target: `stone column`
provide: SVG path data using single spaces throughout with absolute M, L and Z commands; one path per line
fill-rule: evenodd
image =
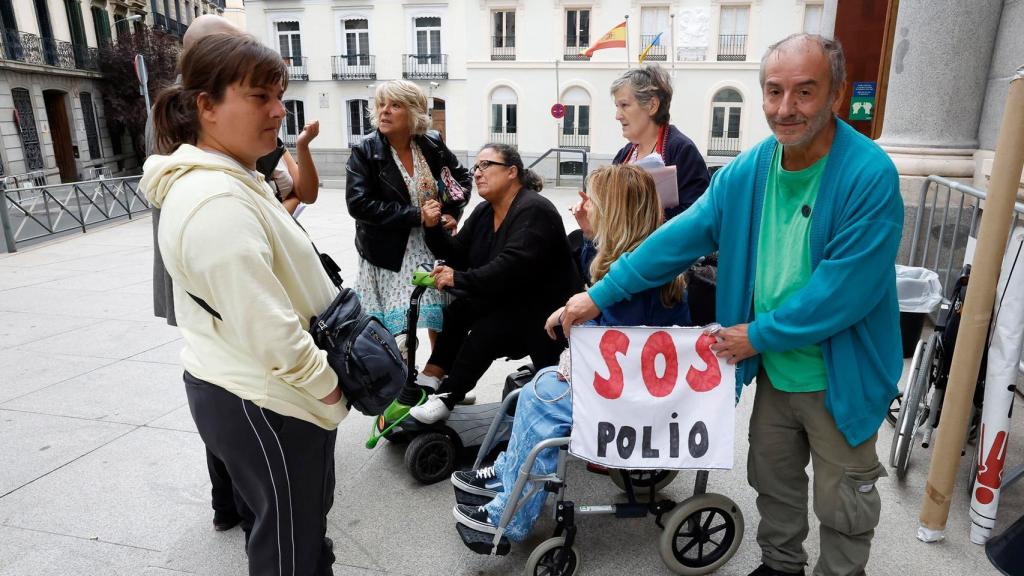
M 937 174 L 950 177 L 970 177 L 974 172 L 973 154 L 978 147 L 978 131 L 990 65 L 1004 0 L 900 0 L 887 94 L 883 132 L 878 142 L 892 157 L 901 175 L 920 175 Z

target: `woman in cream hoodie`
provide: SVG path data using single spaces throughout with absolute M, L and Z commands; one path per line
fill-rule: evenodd
M 307 331 L 309 318 L 323 310 L 338 293 L 322 268 L 310 239 L 276 199 L 254 163 L 273 149 L 285 110 L 281 100 L 287 80 L 287 69 L 280 56 L 250 36 L 212 35 L 197 42 L 181 56 L 181 83 L 163 90 L 153 107 L 158 149 L 167 155 L 153 155 L 146 161 L 142 183 L 150 202 L 162 210 L 157 243 L 173 281 L 177 320 L 186 344 L 182 356 L 187 396 L 195 423 L 208 449 L 225 462 L 252 530 L 246 539 L 250 574 L 331 574 L 332 544 L 326 537 L 326 516 L 333 502 L 335 429 L 346 412 L 335 374 Z

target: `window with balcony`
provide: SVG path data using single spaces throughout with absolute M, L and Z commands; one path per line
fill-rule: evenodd
M 490 135 L 490 141 L 513 145 L 517 145 L 517 94 L 511 89 L 505 85 L 494 90 L 491 96 Z
M 668 52 L 667 45 L 671 36 L 670 29 L 669 6 L 643 6 L 641 10 L 641 25 L 640 50 L 644 50 L 648 46 L 660 35 L 659 44 L 650 48 L 645 59 L 651 61 L 666 61 Z
M 448 79 L 447 62 L 447 55 L 442 52 L 441 34 L 442 20 L 440 16 L 425 16 L 413 18 L 413 30 L 416 53 L 404 55 L 403 68 L 403 77 L 407 79 Z
M 515 12 L 510 10 L 508 11 L 496 11 L 492 13 L 493 26 L 492 35 L 492 41 L 491 60 L 515 60 L 516 55 L 515 50 Z
M 712 100 L 711 132 L 710 130 L 707 152 L 707 156 L 737 156 L 741 149 L 740 125 L 743 103 L 742 97 L 738 91 L 730 88 L 725 88 L 718 91 Z
M 440 64 L 441 58 L 441 17 L 419 17 L 414 19 L 417 56 L 424 58 L 423 62 L 433 64 Z
M 80 92 L 80 101 L 89 151 L 89 155 L 90 159 L 97 159 L 102 157 L 95 111 L 93 104 L 92 97 L 89 92 Z
M 565 60 L 585 60 L 588 58 L 579 54 L 586 49 L 590 46 L 589 26 L 590 24 L 590 9 L 567 9 L 565 13 L 565 27 L 566 31 L 564 57 Z
M 91 6 L 90 11 L 92 16 L 94 31 L 97 41 L 97 45 L 101 47 L 111 43 L 111 30 L 108 12 L 102 8 L 97 6 Z
M 286 111 L 286 117 L 282 123 L 280 137 L 287 147 L 296 147 L 297 137 L 305 127 L 304 108 L 304 103 L 299 100 L 284 100 L 284 104 Z
M 348 141 L 349 147 L 354 147 L 360 144 L 373 130 L 370 120 L 370 115 L 368 101 L 364 99 L 348 100 Z
M 809 3 L 805 5 L 804 15 L 803 32 L 811 34 L 821 34 L 822 23 L 824 8 L 823 4 L 813 4 Z
M 746 61 L 747 40 L 749 16 L 749 6 L 722 6 L 720 11 L 718 53 L 717 61 Z
M 288 68 L 289 80 L 308 80 L 308 73 L 306 65 L 306 59 L 303 55 L 300 22 L 294 21 L 280 21 L 275 23 L 275 31 L 277 35 L 279 51 Z
M 375 64 L 375 57 L 370 54 L 368 19 L 363 18 L 349 18 L 340 22 L 344 44 L 344 54 L 332 58 L 333 78 L 337 80 L 371 80 L 376 79 Z
M 352 66 L 368 66 L 370 53 L 369 42 L 369 32 L 368 21 L 365 19 L 349 19 L 344 22 L 346 53 L 347 63 Z

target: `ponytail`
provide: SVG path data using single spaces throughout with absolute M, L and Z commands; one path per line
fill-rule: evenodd
M 186 90 L 180 83 L 174 83 L 163 89 L 156 98 L 152 111 L 154 132 L 156 136 L 156 152 L 160 154 L 169 154 L 173 152 L 182 144 L 195 144 L 198 137 L 199 127 L 198 116 L 195 100 L 196 96 L 195 91 Z

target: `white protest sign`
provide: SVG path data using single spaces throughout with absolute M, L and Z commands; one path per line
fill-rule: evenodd
M 573 426 L 568 450 L 577 457 L 609 467 L 636 469 L 729 469 L 733 466 L 734 430 L 735 367 L 719 360 L 710 348 L 715 338 L 704 334 L 700 328 L 611 327 L 579 326 L 572 329 L 570 341 Z

